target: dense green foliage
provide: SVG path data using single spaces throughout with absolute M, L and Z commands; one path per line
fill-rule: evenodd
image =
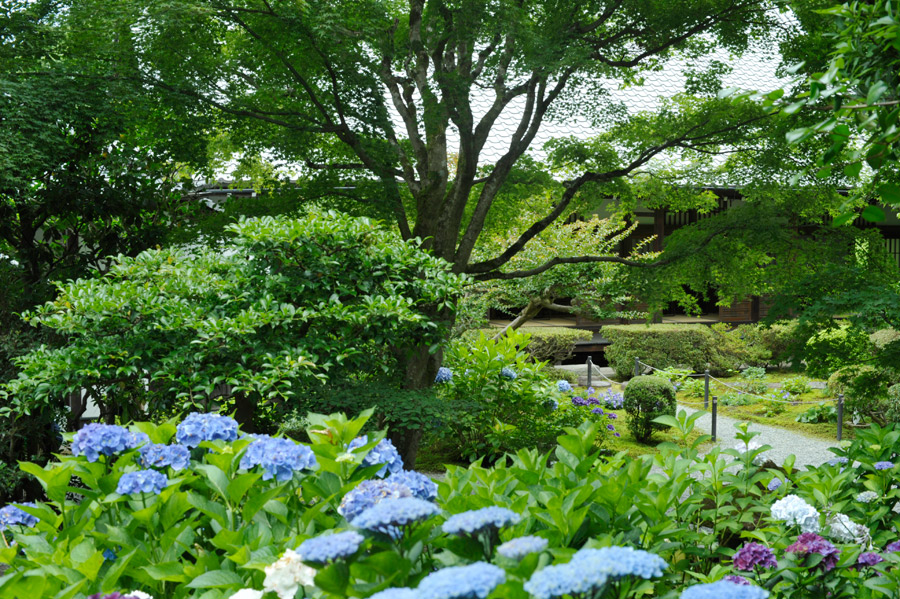
M 456 412 L 446 419 L 440 435 L 453 442 L 455 457 L 470 460 L 483 456 L 493 461 L 506 452 L 530 447 L 547 448 L 566 426 L 576 426 L 586 419 L 595 418 L 588 410 L 571 405 L 568 397 L 561 394 L 557 387 L 557 378 L 544 371 L 545 362 L 535 362 L 527 350 L 530 340 L 529 333 L 517 330 L 494 340 L 483 331 L 475 338 L 459 339 L 450 344 L 445 354 L 445 364 L 452 370 L 452 379 L 438 384 L 439 393 L 448 402 L 448 409 Z M 606 433 L 605 428 L 597 439 L 602 439 Z
M 388 372 L 407 347 L 438 344 L 446 333 L 426 312 L 450 307 L 464 282 L 444 262 L 381 228 L 380 223 L 329 212 L 312 212 L 300 219 L 249 218 L 229 227 L 235 237 L 223 251 L 172 249 L 149 250 L 134 258 L 118 257 L 103 278 L 79 280 L 60 286 L 58 297 L 27 316 L 33 324 L 49 327 L 67 339 L 61 347 L 42 347 L 18 359 L 22 373 L 6 386 L 2 416 L 11 420 L 58 409 L 67 395 L 82 389 L 98 403 L 106 420 L 176 412 L 211 403 L 236 409 L 238 418 L 250 429 L 254 418 L 267 405 L 291 405 L 301 384 L 350 371 Z M 82 411 L 77 409 L 69 418 L 77 419 Z
M 868 337 L 865 332 L 857 328 L 844 325 L 838 328 L 828 329 L 819 332 L 810 337 L 806 344 L 804 355 L 806 359 L 806 368 L 810 376 L 821 378 L 829 376 L 844 365 L 864 363 L 870 356 L 873 350 Z
M 528 334 L 528 342 L 523 348 L 535 362 L 547 362 L 551 364 L 558 364 L 572 356 L 577 342 L 582 341 L 589 341 L 594 334 L 587 330 L 562 327 L 528 327 L 524 332 Z M 495 336 L 496 330 L 488 329 L 467 331 L 462 338 L 466 340 L 473 340 L 483 333 L 489 336 Z
M 894 596 L 900 587 L 900 556 L 884 547 L 897 540 L 895 507 L 900 491 L 892 486 L 895 467 L 883 469 L 900 441 L 900 432 L 892 428 L 863 430 L 847 448 L 832 450 L 847 463 L 797 470 L 791 458 L 777 468 L 759 467 L 769 446 L 757 446 L 745 428 L 737 432 L 744 449 L 715 449 L 702 458 L 697 447 L 706 437 L 680 448 L 666 446 L 658 456 L 630 460 L 621 455 L 598 459 L 594 424 L 566 430 L 551 453 L 523 450 L 491 467 L 451 467 L 437 488 L 433 515 L 402 527 L 396 539 L 352 525 L 340 512 L 342 499 L 372 477 L 379 466 L 359 467 L 379 437 L 352 451 L 346 445 L 365 427 L 365 419 L 310 415 L 309 434 L 317 464 L 284 480 L 262 480 L 259 469 L 240 466 L 252 438 L 201 442 L 183 471 L 161 468 L 170 477 L 163 491 L 121 496 L 114 491 L 124 475 L 137 470 L 138 450 L 127 450 L 93 462 L 69 455 L 44 468 L 24 463 L 22 467 L 47 489 L 48 501 L 23 509 L 39 521 L 32 527 L 13 525 L 2 533 L 17 546 L 0 548 L 0 560 L 12 568 L 0 581 L 3 596 L 52 597 L 64 591 L 75 599 L 97 592 L 138 589 L 157 598 L 180 599 L 201 594 L 210 599 L 226 599 L 242 588 L 270 588 L 274 562 L 307 539 L 349 530 L 360 532 L 359 546 L 328 562 L 305 562 L 291 592 L 315 596 L 369 596 L 387 587 L 417 587 L 432 571 L 484 561 L 496 564 L 505 576 L 483 594 L 490 598 L 530 599 L 524 584 L 549 566 L 568 563 L 577 550 L 619 545 L 655 553 L 666 562 L 662 573 L 642 578 L 627 575 L 600 589 L 603 595 L 630 599 L 648 595 L 674 599 L 688 586 L 720 579 L 727 574 L 745 575 L 780 599 L 819 597 L 880 599 Z M 509 509 L 519 517 L 478 532 L 456 535 L 441 529 L 452 515 L 492 506 Z M 810 526 L 834 542 L 833 564 L 823 567 L 824 556 L 785 551 Z M 547 546 L 518 560 L 502 557 L 498 544 L 525 535 L 535 535 L 547 541 Z M 778 562 L 748 571 L 734 551 L 752 541 L 772 551 Z M 788 522 L 773 506 L 790 495 L 808 504 L 810 520 Z M 159 425 L 137 424 L 153 441 L 166 442 L 175 434 L 174 421 Z M 696 417 L 663 418 L 687 440 Z M 857 563 L 862 553 L 874 550 L 886 561 L 868 566 Z M 75 475 L 86 484 L 77 500 L 66 494 Z M 453 588 L 464 588 L 470 581 L 457 577 Z
M 667 426 L 659 423 L 655 420 L 662 416 L 674 416 L 676 412 L 676 399 L 675 390 L 671 382 L 661 377 L 655 376 L 638 376 L 632 378 L 625 387 L 624 396 L 624 407 L 628 415 L 628 424 L 632 433 L 637 440 L 644 443 L 648 442 L 655 430 L 661 430 Z

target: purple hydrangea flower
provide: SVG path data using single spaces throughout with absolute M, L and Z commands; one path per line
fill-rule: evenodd
M 816 533 L 801 533 L 796 542 L 786 548 L 785 551 L 797 554 L 802 557 L 812 553 L 817 553 L 824 556 L 820 564 L 826 572 L 834 568 L 837 564 L 840 550 Z
M 900 552 L 900 541 L 895 541 L 888 544 L 885 549 L 887 551 L 896 552 Z
M 758 543 L 751 542 L 742 546 L 733 556 L 733 562 L 735 569 L 743 571 L 753 571 L 757 568 L 773 568 L 777 566 L 777 561 L 773 552 L 770 548 Z
M 337 533 L 323 535 L 305 540 L 295 551 L 302 556 L 303 561 L 325 563 L 354 555 L 365 538 L 355 531 L 345 531 Z
M 397 483 L 405 486 L 409 488 L 413 496 L 422 499 L 429 501 L 434 501 L 437 496 L 437 484 L 432 481 L 430 477 L 415 471 L 402 470 L 402 471 L 393 473 L 385 480 L 390 483 Z
M 615 431 L 615 428 L 613 424 L 607 424 L 606 428 L 610 431 Z
M 605 405 L 609 409 L 621 409 L 624 404 L 624 396 L 622 393 L 611 390 L 608 390 L 601 396 Z
M 403 470 L 403 462 L 396 448 L 389 439 L 383 439 L 364 457 L 362 464 L 364 466 L 372 466 L 378 464 L 384 465 L 376 472 L 376 476 L 383 478 L 388 472 L 395 473 Z M 363 435 L 351 441 L 348 448 L 351 451 L 368 444 L 368 435 Z
M 404 484 L 395 481 L 373 479 L 363 481 L 344 496 L 338 509 L 338 513 L 345 517 L 351 523 L 361 513 L 385 499 L 396 499 L 413 496 L 412 490 Z
M 159 494 L 168 484 L 168 478 L 163 474 L 153 470 L 142 470 L 134 472 L 130 472 L 123 474 L 118 483 L 116 492 L 121 495 L 134 495 L 142 493 L 150 493 Z
M 891 469 L 895 466 L 892 462 L 886 461 L 879 461 L 872 466 L 877 470 L 886 470 Z
M 597 415 L 604 415 L 605 413 L 602 408 L 598 407 L 591 409 L 591 413 Z
M 34 508 L 38 506 L 31 502 L 12 504 L 7 505 L 0 509 L 0 532 L 12 526 L 34 527 L 40 520 L 31 514 L 19 508 L 25 506 Z
M 174 445 L 153 444 L 149 444 L 140 448 L 141 460 L 142 465 L 146 468 L 154 467 L 159 468 L 171 467 L 176 471 L 183 470 L 189 466 L 190 458 L 190 452 L 187 446 L 178 444 Z
M 782 486 L 783 482 L 779 477 L 774 477 L 767 485 L 767 489 L 771 492 L 776 490 Z
M 123 427 L 115 425 L 92 423 L 85 426 L 73 435 L 72 452 L 75 456 L 84 455 L 89 462 L 96 462 L 100 455 L 109 456 L 132 449 L 148 440 L 145 433 L 134 433 Z
M 204 441 L 214 441 L 219 440 L 232 441 L 238 438 L 238 426 L 236 421 L 229 417 L 211 413 L 194 413 L 189 414 L 177 427 L 176 432 L 177 441 L 189 447 L 195 447 Z
M 610 412 L 606 414 L 608 418 L 613 420 L 617 419 L 618 415 L 612 412 Z
M 468 511 L 450 516 L 444 523 L 442 528 L 445 533 L 456 535 L 472 535 L 488 529 L 497 529 L 515 524 L 521 520 L 521 516 L 509 509 L 497 506 L 492 506 Z
M 317 464 L 316 458 L 310 448 L 288 439 L 272 437 L 265 435 L 256 435 L 251 443 L 246 449 L 240 461 L 240 467 L 248 470 L 260 465 L 264 468 L 263 480 L 269 480 L 274 478 L 281 483 L 292 479 L 295 472 L 305 469 L 313 469 Z
M 452 381 L 453 374 L 450 368 L 444 367 L 440 367 L 433 382 L 440 384 L 441 383 L 446 383 Z
M 839 456 L 831 459 L 827 461 L 827 464 L 831 466 L 844 465 L 848 464 L 849 460 L 848 458 L 843 456 Z
M 726 575 L 722 579 L 739 585 L 748 586 L 751 584 L 749 580 L 742 576 L 738 575 Z
M 880 554 L 873 552 L 864 552 L 859 557 L 857 563 L 857 569 L 861 569 L 865 567 L 871 567 L 886 560 Z

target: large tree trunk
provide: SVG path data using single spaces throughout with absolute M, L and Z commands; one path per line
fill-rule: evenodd
M 433 354 L 429 353 L 428 346 L 419 346 L 411 349 L 403 361 L 404 373 L 404 389 L 424 389 L 434 384 L 434 379 L 441 364 L 442 356 L 441 350 Z M 420 427 L 415 429 L 395 428 L 390 431 L 391 439 L 401 456 L 406 469 L 414 469 L 419 448 L 423 435 L 423 429 Z

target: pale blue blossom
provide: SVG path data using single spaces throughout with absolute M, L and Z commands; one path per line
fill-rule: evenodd
M 439 510 L 433 503 L 413 497 L 396 499 L 386 499 L 367 509 L 354 519 L 351 524 L 356 527 L 371 531 L 390 535 L 396 539 L 400 536 L 400 527 L 409 526 L 432 517 L 437 514 Z
M 483 562 L 478 562 L 468 565 L 445 568 L 432 573 L 427 576 L 422 580 L 417 589 L 418 599 L 485 599 L 496 587 L 504 582 L 506 574 L 504 570 L 494 565 Z
M 395 473 L 403 470 L 403 461 L 393 443 L 388 439 L 382 439 L 378 444 L 367 453 L 362 462 L 362 466 L 372 466 L 378 464 L 384 465 L 376 472 L 376 476 L 383 478 L 388 472 Z M 368 435 L 363 435 L 352 440 L 347 448 L 351 451 L 368 444 Z
M 375 479 L 363 481 L 344 496 L 338 509 L 338 513 L 351 522 L 364 511 L 385 499 L 395 499 L 414 496 L 410 488 L 405 485 L 395 481 Z
M 802 532 L 807 532 L 816 533 L 820 530 L 819 515 L 818 511 L 799 497 L 795 495 L 788 495 L 773 504 L 771 510 L 771 517 L 776 520 L 783 521 L 788 526 L 798 526 Z
M 116 492 L 121 495 L 134 495 L 144 493 L 150 493 L 159 494 L 168 484 L 168 478 L 163 474 L 153 470 L 142 470 L 134 472 L 128 472 L 122 475 L 118 482 Z
M 338 533 L 322 535 L 304 541 L 295 551 L 302 556 L 303 561 L 322 563 L 353 556 L 358 550 L 365 537 L 354 531 L 344 531 Z
M 451 516 L 444 522 L 442 528 L 445 533 L 457 535 L 471 535 L 487 529 L 497 529 L 518 523 L 521 519 L 520 515 L 506 508 L 495 506 L 491 506 L 475 510 L 472 510 Z
M 497 547 L 497 553 L 504 557 L 515 560 L 521 560 L 528 554 L 540 552 L 547 548 L 548 542 L 546 539 L 535 536 L 523 536 L 511 540 L 504 543 Z
M 606 567 L 608 565 L 610 569 L 609 576 L 615 578 L 626 576 L 634 576 L 646 579 L 662 576 L 667 564 L 662 558 L 655 554 L 642 550 L 621 546 L 612 546 L 594 549 L 582 549 L 573 556 L 570 563 L 586 568 Z
M 680 594 L 680 599 L 765 599 L 769 596 L 769 592 L 759 587 L 750 585 L 746 585 L 724 580 L 720 580 L 712 583 L 696 585 L 687 588 Z
M 178 442 L 190 447 L 195 447 L 204 441 L 232 441 L 238 438 L 238 426 L 236 421 L 229 417 L 211 413 L 200 413 L 192 412 L 176 427 L 176 438 Z
M 392 473 L 385 481 L 404 485 L 412 491 L 413 496 L 429 501 L 434 501 L 437 497 L 437 484 L 428 476 L 415 471 L 401 470 L 403 471 Z

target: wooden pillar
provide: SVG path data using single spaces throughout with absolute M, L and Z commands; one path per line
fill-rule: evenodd
M 654 210 L 654 231 L 655 239 L 653 245 L 654 251 L 662 251 L 665 237 L 665 222 L 666 208 L 658 208 Z

